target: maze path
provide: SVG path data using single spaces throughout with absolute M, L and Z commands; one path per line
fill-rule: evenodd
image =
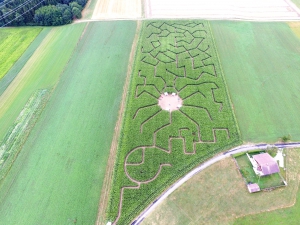
M 192 161 L 192 157 L 199 155 L 198 157 L 209 155 L 212 148 L 207 146 L 220 146 L 220 142 L 227 145 L 239 137 L 227 98 L 223 80 L 216 63 L 218 62 L 207 22 L 173 21 L 160 22 L 152 21 L 144 24 L 143 35 L 139 50 L 136 70 L 133 75 L 132 87 L 134 91 L 129 101 L 128 122 L 130 133 L 124 135 L 124 139 L 128 140 L 123 162 L 124 175 L 131 185 L 123 185 L 120 189 L 120 199 L 118 207 L 118 214 L 113 224 L 117 224 L 122 215 L 124 200 L 124 193 L 130 190 L 139 190 L 142 185 L 149 185 L 164 173 L 167 168 L 184 166 L 174 160 L 174 156 Z M 183 106 L 176 111 L 170 112 L 161 109 L 158 105 L 158 98 L 165 92 L 169 93 L 174 92 L 183 100 Z

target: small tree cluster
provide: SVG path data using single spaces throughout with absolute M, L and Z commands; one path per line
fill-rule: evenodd
M 282 137 L 281 136 L 281 141 L 285 143 L 291 140 L 291 136 L 290 135 L 286 135 Z
M 25 0 L 0 0 L 1 9 L 0 10 L 0 26 L 7 26 L 40 25 L 53 26 L 66 24 L 71 23 L 72 20 L 76 18 L 81 18 L 81 12 L 87 1 L 88 0 L 46 0 L 42 1 L 36 0 L 29 1 Z M 24 5 L 24 7 L 20 7 L 20 5 Z
M 37 25 L 46 26 L 54 26 L 66 24 L 71 23 L 73 19 L 78 18 L 76 19 L 81 18 L 81 14 L 82 6 L 80 5 L 76 2 L 71 2 L 68 4 L 60 4 L 44 6 L 40 8 L 35 11 L 34 20 L 34 21 Z

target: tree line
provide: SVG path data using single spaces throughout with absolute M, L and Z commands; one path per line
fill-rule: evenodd
M 54 26 L 66 24 L 71 23 L 73 19 L 81 18 L 81 12 L 85 5 L 88 0 L 0 0 L 0 27 L 5 26 L 21 26 L 28 25 L 32 26 L 36 25 L 47 26 Z

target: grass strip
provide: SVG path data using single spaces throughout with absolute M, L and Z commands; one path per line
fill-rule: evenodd
M 47 35 L 51 29 L 52 28 L 45 28 L 41 30 L 41 31 L 28 47 L 18 60 L 17 60 L 3 77 L 0 81 L 0 96 L 6 89 L 13 80 L 18 74 L 41 43 Z M 18 28 L 21 29 L 23 28 Z
M 2 28 L 0 34 L 0 50 L 1 48 L 0 57 L 0 80 L 7 72 L 19 58 L 24 52 L 30 44 L 40 32 L 43 28 L 36 28 L 38 27 L 32 28 L 27 27 L 25 28 Z
M 34 93 L 29 99 L 22 111 L 21 111 L 14 124 L 8 131 L 6 135 L 0 144 L 0 181 L 5 177 L 13 163 L 26 140 L 43 109 L 46 104 L 49 94 L 48 90 L 44 89 L 45 90 L 39 90 Z

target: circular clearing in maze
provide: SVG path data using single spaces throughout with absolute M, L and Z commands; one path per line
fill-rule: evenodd
M 183 101 L 176 93 L 168 93 L 166 92 L 160 96 L 158 100 L 158 105 L 164 110 L 171 112 L 177 110 L 182 107 Z

